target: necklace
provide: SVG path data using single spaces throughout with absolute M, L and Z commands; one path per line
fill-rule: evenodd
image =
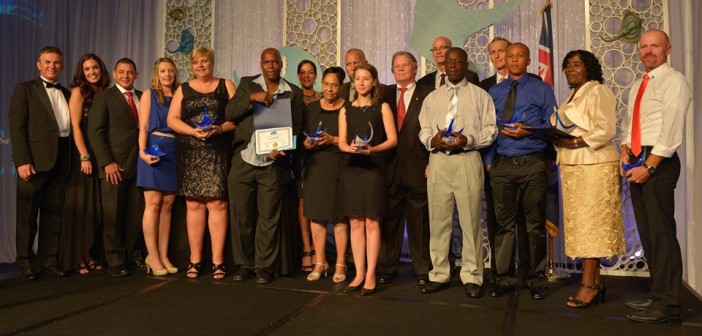
M 364 113 L 365 114 L 368 108 L 372 107 L 372 105 L 368 105 L 366 106 L 358 106 Z

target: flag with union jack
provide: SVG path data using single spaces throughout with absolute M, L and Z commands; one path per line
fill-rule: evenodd
M 539 76 L 548 84 L 553 88 L 553 53 L 552 55 L 553 43 L 551 12 L 552 5 L 550 1 L 548 1 L 541 10 L 542 22 L 542 27 L 540 35 L 538 55 L 539 65 Z

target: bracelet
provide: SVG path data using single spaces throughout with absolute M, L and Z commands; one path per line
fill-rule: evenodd
M 80 156 L 80 161 L 82 162 L 86 162 L 90 161 L 90 157 L 91 158 L 89 154 L 88 155 L 82 156 Z
M 578 146 L 577 138 L 573 138 L 573 144 L 576 149 Z

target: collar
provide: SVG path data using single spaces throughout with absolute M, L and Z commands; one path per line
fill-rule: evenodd
M 414 81 L 413 81 L 405 87 L 407 90 L 411 90 L 412 89 L 416 86 L 416 82 Z M 401 87 L 398 83 L 397 86 L 397 91 L 399 92 Z
M 40 76 L 40 78 L 44 84 L 45 88 L 46 87 L 46 83 L 52 84 L 54 85 L 58 84 L 58 81 L 54 82 L 50 81 L 42 76 Z
M 281 76 L 277 90 L 272 94 L 274 95 L 281 94 L 285 92 L 290 92 L 292 91 L 286 80 L 282 77 Z M 267 84 L 266 86 L 265 80 L 262 75 L 257 76 L 252 82 L 256 83 L 262 87 L 264 91 L 268 91 Z
M 657 76 L 661 75 L 669 70 L 672 67 L 667 63 L 665 63 L 648 72 L 649 78 L 649 79 L 653 79 Z
M 496 83 L 500 83 L 500 79 L 504 79 L 503 81 L 508 79 L 509 78 L 509 74 L 508 74 L 504 76 L 503 76 L 498 73 L 496 73 Z
M 120 86 L 119 84 L 115 84 L 115 85 L 122 94 L 125 94 L 127 92 L 131 92 L 134 96 L 135 91 L 133 87 L 131 90 L 128 90 Z
M 458 88 L 459 89 L 467 86 L 468 84 L 467 80 L 464 77 L 460 82 L 454 85 L 454 84 L 447 79 L 446 83 L 445 88 L 444 90 L 448 92 L 449 91 L 454 87 Z

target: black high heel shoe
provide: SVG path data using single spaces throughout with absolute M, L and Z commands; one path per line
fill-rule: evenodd
M 361 296 L 369 296 L 375 294 L 376 290 L 376 288 L 365 288 L 365 287 L 361 289 Z
M 213 275 L 213 279 L 218 280 L 222 280 L 222 279 L 226 278 L 226 271 L 224 263 L 219 264 L 215 264 L 213 263 L 212 269 Z
M 202 264 L 199 262 L 196 263 L 190 262 L 187 268 L 186 275 L 187 278 L 189 278 L 193 279 L 198 277 L 202 267 Z
M 580 283 L 580 287 L 591 289 L 596 291 L 596 295 L 588 302 L 583 301 L 579 300 L 574 297 L 569 298 L 566 303 L 566 306 L 570 308 L 586 308 L 593 304 L 597 305 L 601 302 L 604 302 L 604 295 L 606 292 L 606 286 L 598 283 L 593 286 Z
M 357 291 L 363 287 L 364 282 L 362 282 L 355 286 L 348 285 L 343 291 L 344 293 L 348 293 Z

